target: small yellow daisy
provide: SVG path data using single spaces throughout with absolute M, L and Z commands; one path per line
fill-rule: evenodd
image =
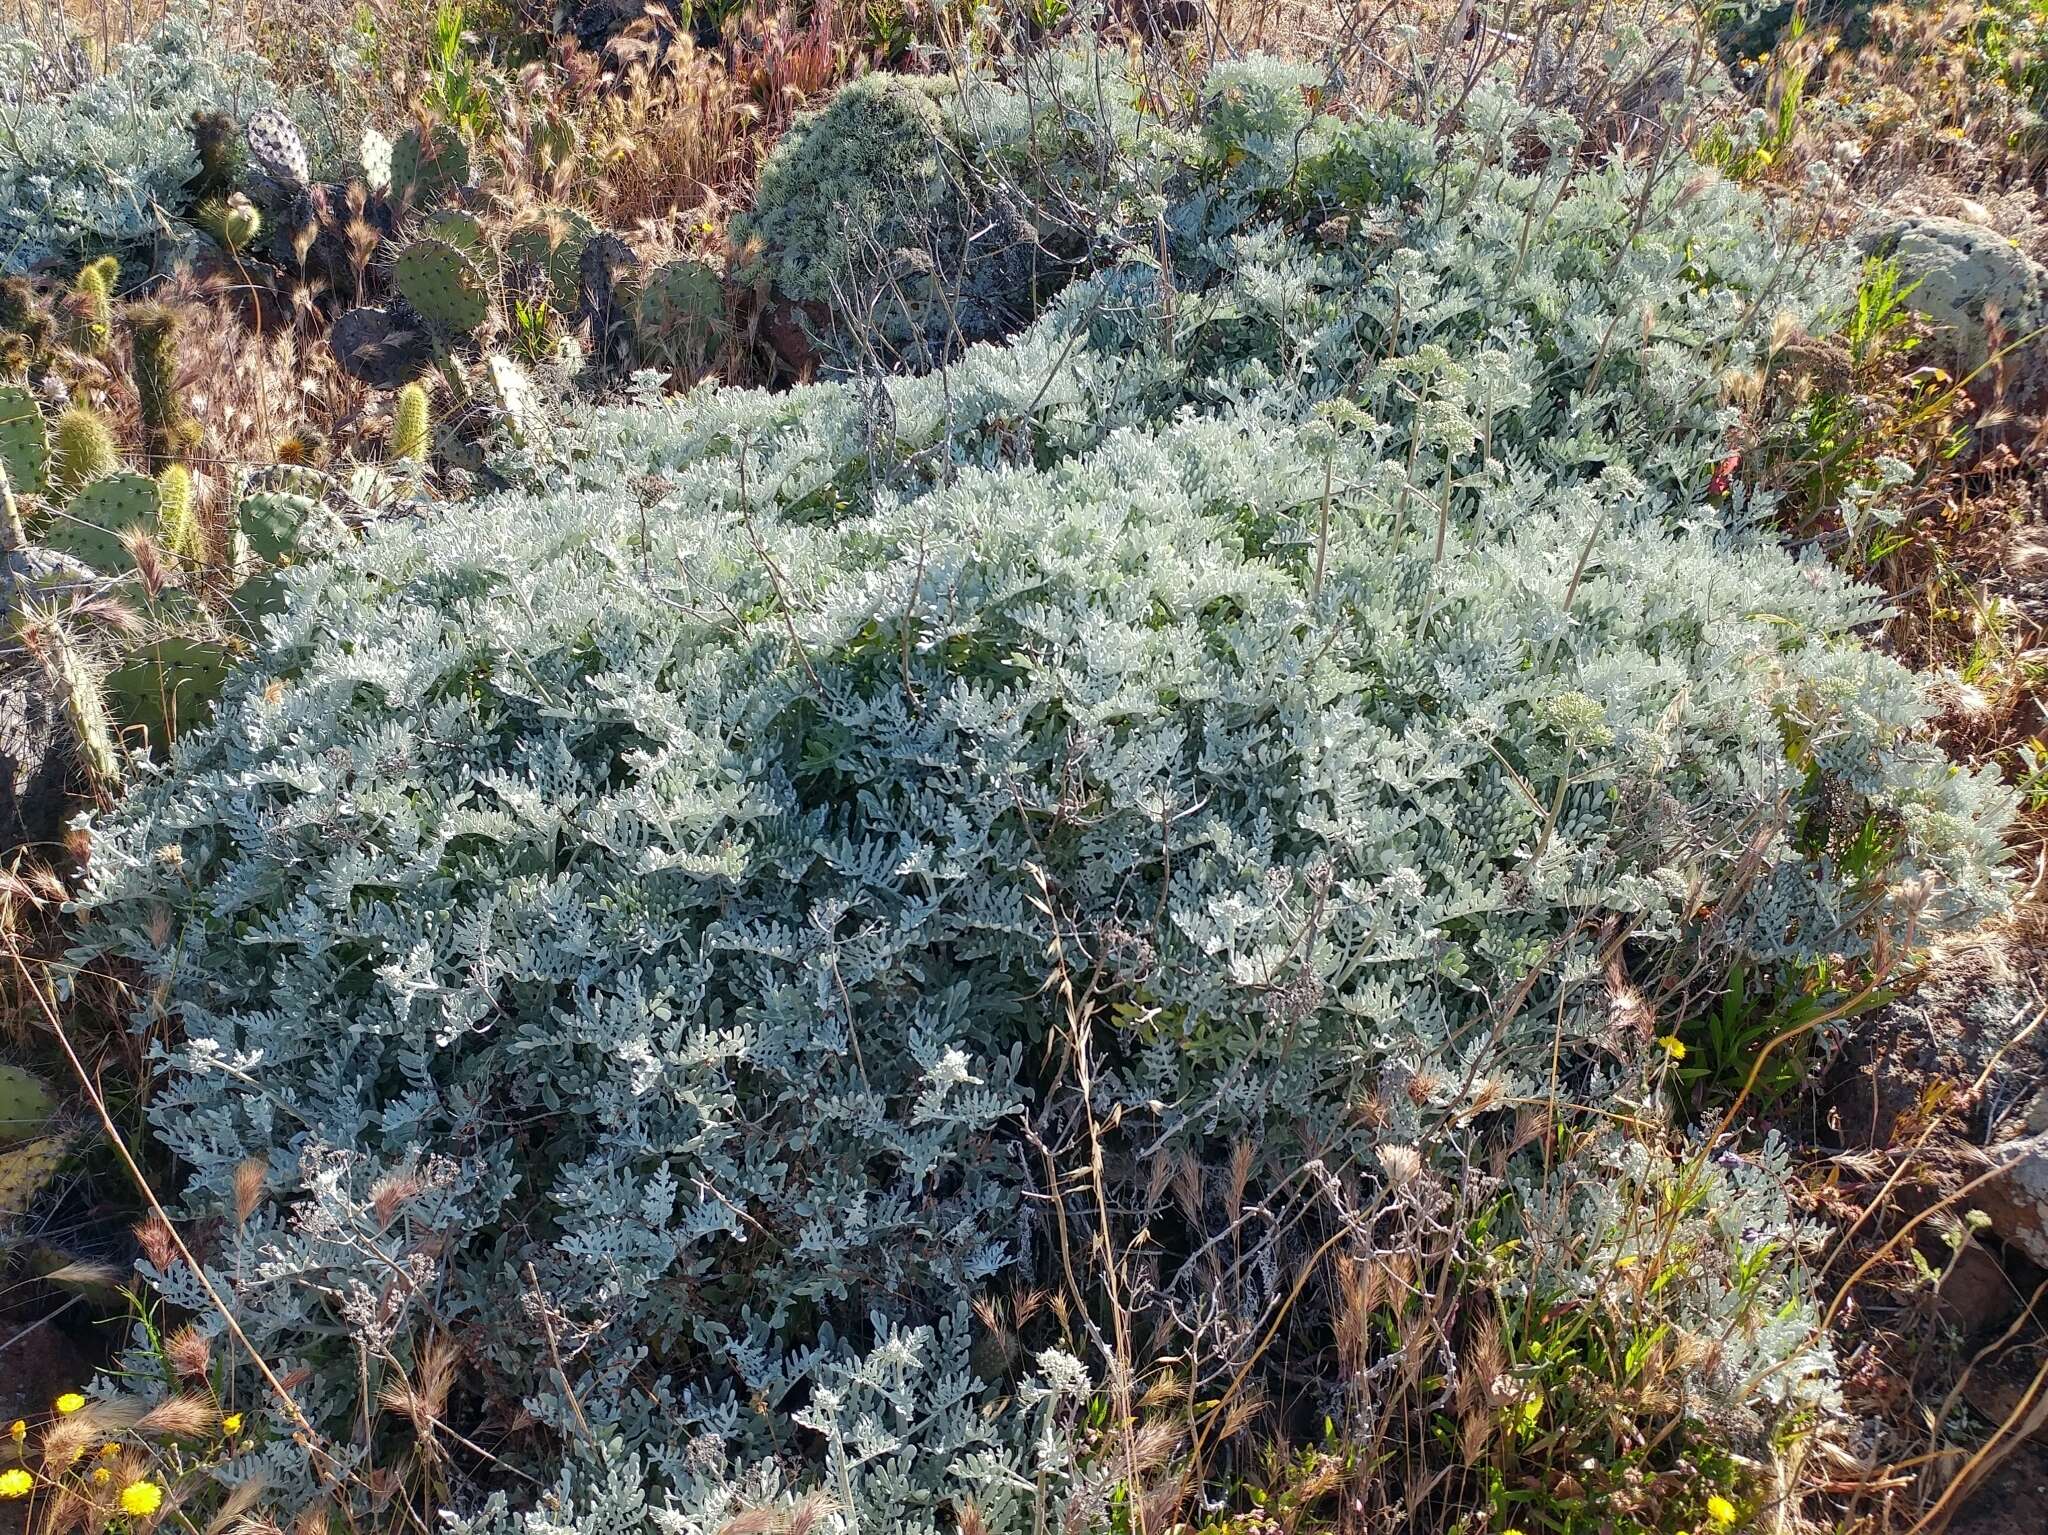
M 131 1515 L 141 1517 L 155 1513 L 162 1503 L 164 1495 L 163 1490 L 157 1483 L 149 1480 L 139 1480 L 125 1486 L 120 1495 L 120 1504 L 123 1510 Z
M 106 1485 L 110 1480 L 111 1474 L 107 1467 L 97 1467 L 93 1470 L 91 1479 L 95 1485 Z
M 1684 1043 L 1674 1035 L 1666 1035 L 1658 1038 L 1656 1042 L 1673 1061 L 1683 1060 L 1688 1052 Z
M 224 1434 L 231 1436 L 240 1433 L 243 1422 L 243 1415 L 238 1412 L 225 1415 L 221 1421 L 221 1427 Z
M 1737 1517 L 1737 1509 L 1731 1501 L 1718 1494 L 1709 1497 L 1706 1505 L 1709 1516 L 1717 1525 L 1732 1525 Z
M 0 1473 L 0 1498 L 18 1498 L 26 1495 L 33 1488 L 33 1478 L 27 1471 L 17 1468 L 12 1468 Z
M 110 1458 L 119 1454 L 121 1448 L 118 1442 L 109 1441 L 102 1444 L 98 1454 L 103 1458 Z
M 86 1399 L 82 1394 L 75 1392 L 66 1392 L 57 1398 L 54 1405 L 58 1414 L 70 1414 L 82 1409 L 86 1404 Z
M 27 1431 L 27 1426 L 24 1419 L 16 1418 L 9 1426 L 9 1434 L 14 1442 L 19 1443 L 24 1442 Z

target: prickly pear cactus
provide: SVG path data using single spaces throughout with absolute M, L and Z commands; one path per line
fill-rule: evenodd
M 347 311 L 337 318 L 329 333 L 329 345 L 339 367 L 350 376 L 378 388 L 395 388 L 418 377 L 432 364 L 430 339 L 411 318 L 386 309 L 366 307 Z
M 470 180 L 471 158 L 468 146 L 458 131 L 446 124 L 435 124 L 423 130 L 417 126 L 409 129 L 391 144 L 389 188 L 393 197 L 409 207 L 418 208 L 440 202 Z
M 170 743 L 180 731 L 203 721 L 220 695 L 231 662 L 225 642 L 199 635 L 169 634 L 137 645 L 106 677 L 102 688 L 109 708 L 124 730 L 141 727 L 153 747 Z
M 43 1134 L 56 1107 L 54 1098 L 40 1079 L 20 1066 L 0 1063 L 0 1144 L 11 1144 Z
M 0 459 L 4 461 L 10 484 L 18 493 L 43 495 L 48 489 L 49 444 L 46 423 L 38 403 L 29 389 L 18 385 L 0 386 Z
M 483 269 L 488 270 L 496 265 L 496 256 L 482 221 L 474 214 L 459 208 L 450 207 L 435 210 L 421 221 L 419 235 L 444 241 L 466 254 Z
M 390 138 L 372 125 L 365 125 L 360 140 L 358 153 L 359 163 L 365 185 L 372 192 L 388 191 L 392 184 L 394 146 Z
M 485 373 L 490 398 L 500 415 L 506 434 L 514 444 L 523 447 L 539 446 L 546 434 L 546 414 L 540 394 L 532 380 L 514 359 L 501 353 L 492 353 L 486 359 Z
M 51 1133 L 0 1152 L 0 1238 L 10 1235 L 37 1197 L 61 1171 L 70 1155 L 71 1136 Z
M 724 343 L 726 332 L 725 295 L 719 275 L 707 264 L 688 257 L 666 263 L 648 277 L 636 304 L 635 327 L 642 364 L 683 372 L 700 372 Z
M 246 140 L 251 163 L 262 173 L 288 192 L 303 189 L 309 181 L 309 164 L 305 145 L 296 127 L 288 117 L 276 110 L 266 109 L 254 114 L 247 125 Z
M 338 488 L 334 476 L 312 465 L 280 463 L 251 470 L 242 485 L 243 496 L 263 492 L 283 492 L 320 502 Z
M 317 499 L 287 491 L 257 491 L 243 496 L 237 505 L 237 526 L 255 558 L 275 564 L 296 554 L 301 527 L 319 511 Z
M 579 265 L 585 246 L 600 230 L 588 217 L 577 210 L 551 210 L 535 220 L 513 230 L 502 242 L 507 265 L 528 267 L 543 272 L 549 284 L 553 306 L 565 313 L 575 309 L 580 286 Z
M 400 295 L 433 329 L 447 335 L 467 335 L 483 325 L 490 311 L 489 289 L 483 270 L 475 259 L 447 240 L 427 237 L 412 242 L 399 254 L 393 272 Z
M 103 574 L 116 574 L 132 569 L 135 561 L 124 541 L 125 534 L 154 532 L 159 518 L 159 493 L 156 481 L 137 473 L 119 472 L 93 481 L 78 491 L 45 530 L 42 541 L 57 552 L 72 555 Z

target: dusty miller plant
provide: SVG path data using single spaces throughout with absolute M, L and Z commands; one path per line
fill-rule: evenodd
M 1130 1419 L 1145 1348 L 1181 1357 L 1187 1400 L 1231 1398 L 1260 1367 L 1268 1315 L 1324 1254 L 1369 1272 L 1403 1247 L 1498 1270 L 1480 1296 L 1532 1296 L 1666 1328 L 1684 1434 L 1755 1457 L 1832 1400 L 1798 1259 L 1805 1242 L 1767 1174 L 1653 1133 L 1656 1008 L 1730 960 L 1834 962 L 1995 907 L 2003 796 L 1923 740 L 1917 681 L 1858 640 L 1869 596 L 1770 537 L 1763 504 L 1710 492 L 1730 418 L 1718 381 L 1761 355 L 1779 310 L 1814 312 L 1835 280 L 1779 239 L 1762 207 L 1711 177 L 1573 160 L 1570 122 L 1482 88 L 1444 146 L 1405 123 L 1318 115 L 1293 68 L 1257 59 L 1213 76 L 1148 227 L 1018 334 L 921 378 L 698 394 L 600 417 L 570 464 L 457 517 L 390 527 L 299 575 L 258 667 L 94 837 L 86 958 L 131 964 L 163 1045 L 153 1115 L 194 1217 L 233 1209 L 238 1167 L 268 1166 L 267 1194 L 206 1261 L 257 1349 L 306 1371 L 304 1410 L 340 1439 L 371 1390 L 447 1339 L 465 1356 L 464 1421 L 540 1425 L 526 1465 L 554 1488 L 463 1497 L 472 1530 L 714 1529 L 738 1507 L 792 1511 L 815 1493 L 846 1530 L 1086 1522 L 1189 1432 L 1147 1459 L 1076 1433 L 1082 1406 Z M 1316 1408 L 1362 1437 L 1444 1412 L 1422 1385 L 1428 1361 L 1511 1346 L 1502 1317 L 1396 1343 L 1317 1297 L 1286 1309 L 1305 1348 L 1344 1354 Z M 1684 1271 L 1632 1308 L 1626 1187 L 1682 1190 Z M 1476 1472 L 1437 1488 L 1453 1508 L 1486 1504 Z M 200 1310 L 191 1275 L 156 1275 L 165 1296 Z M 1507 1407 L 1473 1369 L 1479 1429 Z M 1513 1241 L 1466 1235 L 1482 1205 Z
M 53 260 L 66 261 L 109 250 L 136 249 L 182 235 L 175 218 L 186 200 L 182 186 L 199 169 L 190 121 L 196 112 L 223 112 L 236 119 L 279 101 L 258 56 L 221 46 L 216 27 L 195 4 L 177 4 L 146 38 L 116 47 L 102 69 L 86 65 L 81 49 L 47 48 L 21 33 L 0 34 L 0 270 L 19 273 Z

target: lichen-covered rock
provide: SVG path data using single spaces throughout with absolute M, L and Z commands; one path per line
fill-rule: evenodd
M 1937 948 L 1928 961 L 1925 980 L 1911 992 L 1850 1026 L 1831 1095 L 1830 1120 L 1847 1144 L 1860 1148 L 1924 1144 L 1923 1169 L 1946 1191 L 2003 1164 L 2010 1170 L 1974 1186 L 1958 1208 L 1976 1208 L 1990 1217 L 1990 1234 L 2033 1261 L 2048 1267 L 2048 1061 L 2036 1036 L 2015 1037 L 2041 1003 L 2040 976 L 2048 971 L 2048 936 L 2016 928 L 1981 932 Z
M 2028 338 L 2048 320 L 2048 270 L 1998 231 L 1956 218 L 1917 215 L 1885 226 L 1865 242 L 1875 253 L 1895 258 L 1906 281 L 1915 285 L 1908 301 L 1933 327 L 1937 361 L 1962 376 L 1984 367 L 1996 351 Z M 2038 342 L 2027 340 L 2008 357 L 2007 371 L 2022 396 L 2036 395 L 2045 381 Z

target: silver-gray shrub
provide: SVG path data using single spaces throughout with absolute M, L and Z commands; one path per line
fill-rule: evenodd
M 1086 1030 L 1121 1242 L 1160 1204 L 1150 1166 L 1246 1143 L 1252 1197 L 1369 1205 L 1403 1158 L 1498 1189 L 1530 1230 L 1573 1232 L 1587 1263 L 1514 1275 L 1530 1294 L 1615 1284 L 1621 1190 L 1658 1187 L 1674 1152 L 1608 1131 L 1609 1188 L 1548 1184 L 1532 1150 L 1509 1159 L 1500 1104 L 1615 1104 L 1638 1086 L 1658 987 L 1732 962 L 1852 960 L 1911 920 L 1922 931 L 1994 908 L 2004 796 L 1923 740 L 1917 680 L 1860 641 L 1871 597 L 1770 537 L 1764 504 L 1707 495 L 1731 420 L 1720 376 L 1757 361 L 1780 308 L 1814 316 L 1833 293 L 1745 196 L 1715 181 L 1524 152 L 1565 126 L 1482 91 L 1443 151 L 1400 124 L 1309 119 L 1256 63 L 1215 82 L 1207 142 L 1255 133 L 1242 154 L 1191 152 L 1175 172 L 1173 275 L 1131 259 L 1075 283 L 1025 332 L 929 376 L 761 393 L 718 389 L 602 415 L 544 481 L 435 520 L 388 526 L 299 577 L 259 664 L 94 836 L 86 958 L 133 965 L 144 1024 L 165 1038 L 152 1114 L 195 1218 L 232 1212 L 237 1167 L 264 1158 L 269 1197 L 208 1249 L 210 1275 L 314 1420 L 347 1439 L 361 1396 L 444 1335 L 463 1347 L 466 1421 L 538 1420 L 516 1453 L 554 1492 L 504 1485 L 465 1528 L 716 1530 L 733 1511 L 823 1488 L 846 1529 L 941 1529 L 970 1500 L 1000 1529 L 1087 1515 L 1115 1470 L 1080 1454 L 1072 1425 L 1108 1364 L 1083 1312 L 1018 1358 L 978 1356 L 963 1300 L 1052 1282 L 1097 1215 L 1049 1187 L 1038 1147 L 1074 1144 L 1073 1049 Z M 1768 1173 L 1705 1164 L 1669 1314 L 1721 1340 L 1688 1388 L 1688 1410 L 1752 1452 L 1830 1398 L 1797 1258 L 1805 1241 Z M 1206 1307 L 1219 1351 L 1189 1393 L 1217 1391 L 1256 1342 L 1290 1248 L 1264 1241 L 1233 1313 L 1193 1261 L 1134 1259 L 1131 1299 L 1163 1327 Z M 1873 825 L 1890 856 L 1844 869 L 1845 827 Z M 171 1271 L 160 1291 L 204 1314 L 192 1275 Z M 1737 1285 L 1734 1265 L 1768 1238 L 1773 1260 Z
M 222 45 L 217 26 L 193 3 L 176 4 L 145 38 L 115 47 L 102 69 L 87 61 L 87 43 L 52 44 L 3 28 L 0 36 L 0 271 L 20 273 L 52 260 L 69 261 L 100 252 L 141 250 L 188 232 L 175 219 L 185 200 L 181 188 L 198 168 L 191 123 L 196 112 L 223 112 L 237 119 L 279 100 L 258 56 Z

